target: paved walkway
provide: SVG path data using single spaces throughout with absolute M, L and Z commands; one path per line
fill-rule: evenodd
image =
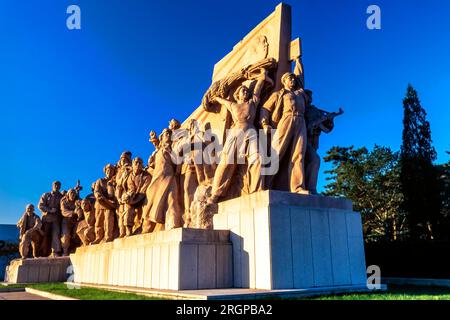
M 0 292 L 0 300 L 49 300 L 49 299 L 36 295 L 31 294 L 24 291 L 20 292 Z

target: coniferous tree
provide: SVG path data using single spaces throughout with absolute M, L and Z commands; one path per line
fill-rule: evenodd
M 400 157 L 400 179 L 403 198 L 402 208 L 407 215 L 412 238 L 421 238 L 426 236 L 429 240 L 433 238 L 433 228 L 436 224 L 439 216 L 439 185 L 437 177 L 437 171 L 433 164 L 437 157 L 436 152 L 432 145 L 430 124 L 426 119 L 426 112 L 421 105 L 417 92 L 410 84 L 407 90 L 406 96 L 403 102 L 404 113 L 402 143 Z
M 440 236 L 445 239 L 450 240 L 450 159 L 447 163 L 436 166 L 438 172 L 440 184 L 440 215 L 439 228 Z M 450 154 L 450 152 L 447 151 L 447 154 Z

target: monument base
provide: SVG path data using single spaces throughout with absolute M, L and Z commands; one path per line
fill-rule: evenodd
M 82 284 L 78 287 L 85 288 L 93 288 L 140 295 L 162 299 L 189 300 L 243 300 L 296 299 L 327 295 L 336 295 L 354 293 L 371 293 L 388 290 L 386 285 L 381 285 L 379 289 L 369 290 L 366 285 L 358 286 L 340 286 L 300 289 L 259 290 L 255 289 L 234 288 L 220 289 L 194 290 L 164 290 L 124 287 L 119 287 L 100 285 L 90 285 Z M 65 283 L 69 286 L 73 286 L 73 283 Z
M 171 230 L 117 239 L 112 242 L 78 248 L 70 257 L 73 265 L 74 283 L 105 285 L 117 287 L 127 287 L 172 290 L 189 290 L 227 288 L 232 287 L 233 280 L 232 265 L 232 248 L 229 239 L 229 231 L 223 230 L 204 230 L 179 228 Z
M 65 257 L 45 258 L 28 259 L 14 259 L 6 269 L 5 278 L 5 282 L 14 284 L 19 283 L 37 283 L 60 282 L 68 281 L 68 269 L 70 265 L 70 257 Z
M 352 210 L 352 204 L 350 200 L 318 196 L 309 196 L 277 191 L 263 191 L 219 203 L 219 212 L 214 217 L 214 230 L 177 229 L 117 239 L 112 242 L 78 248 L 69 258 L 46 258 L 14 260 L 7 270 L 7 281 L 11 283 L 72 281 L 79 284 L 101 286 L 118 289 L 155 290 L 189 291 L 194 295 L 196 290 L 215 289 L 227 289 L 227 296 L 255 293 L 269 295 L 276 293 L 281 295 L 326 292 L 344 291 L 349 292 L 363 290 L 366 286 L 366 271 L 361 219 L 360 214 Z M 67 275 L 70 262 L 73 267 L 73 275 L 68 279 Z M 250 291 L 229 291 L 229 289 L 249 289 Z M 220 294 L 220 290 L 213 294 Z
M 367 281 L 361 217 L 359 213 L 353 211 L 352 202 L 347 199 L 297 194 L 271 190 L 256 193 L 220 203 L 218 214 L 214 216 L 214 228 L 230 230 L 230 238 L 233 245 L 233 260 L 234 288 L 243 288 L 273 290 L 280 289 L 298 289 L 343 286 L 365 286 Z

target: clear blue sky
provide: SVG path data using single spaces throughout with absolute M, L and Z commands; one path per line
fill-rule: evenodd
M 211 80 L 213 65 L 228 52 L 249 31 L 270 13 L 279 1 L 213 1 L 75 0 L 42 0 L 38 1 L 2 0 L 0 4 L 0 64 L 1 151 L 0 164 L 0 223 L 16 223 L 26 203 L 37 203 L 41 194 L 50 189 L 52 180 L 60 179 L 65 189 L 73 186 L 79 178 L 87 191 L 92 182 L 103 175 L 102 168 L 107 162 L 116 162 L 122 150 L 130 150 L 136 155 L 147 159 L 152 150 L 147 133 L 152 129 L 159 132 L 173 116 L 183 121 L 198 105 Z M 432 137 L 441 163 L 449 160 L 444 151 L 450 149 L 449 119 L 450 115 L 450 0 L 343 0 L 337 1 L 315 0 L 289 1 L 293 8 L 293 37 L 302 36 L 307 86 L 314 91 L 316 106 L 333 111 L 342 106 L 347 113 L 337 120 L 333 134 L 321 136 L 321 156 L 333 145 L 372 146 L 376 143 L 398 149 L 401 143 L 402 123 L 402 100 L 408 83 L 412 83 L 418 91 L 432 128 Z M 66 7 L 71 4 L 79 4 L 82 12 L 82 31 L 69 31 L 66 27 Z M 366 8 L 371 4 L 380 5 L 382 12 L 382 31 L 371 31 L 366 28 Z M 326 184 L 322 172 L 320 186 Z

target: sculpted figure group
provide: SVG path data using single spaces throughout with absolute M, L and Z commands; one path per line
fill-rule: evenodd
M 278 189 L 303 194 L 316 194 L 317 177 L 321 159 L 317 153 L 319 135 L 323 132 L 329 133 L 333 128 L 333 118 L 343 113 L 329 113 L 312 106 L 312 92 L 304 88 L 303 70 L 299 56 L 295 61 L 295 71 L 284 74 L 281 79 L 282 89 L 273 91 L 274 83 L 270 76 L 277 63 L 272 59 L 265 59 L 254 65 L 247 67 L 210 86 L 201 103 L 206 111 L 224 114 L 226 132 L 222 140 L 211 130 L 207 130 L 208 124 L 202 123 L 203 132 L 197 119 L 190 119 L 183 125 L 173 118 L 158 137 L 154 131 L 150 132 L 150 141 L 155 148 L 146 165 L 140 157 L 132 158 L 132 153 L 127 151 L 122 153 L 117 164 L 107 164 L 104 168 L 104 177 L 97 180 L 92 186 L 92 193 L 81 200 L 79 184 L 66 192 L 61 192 L 61 182 L 53 182 L 52 191 L 42 195 L 38 207 L 42 214 L 42 219 L 35 213 L 33 205 L 28 205 L 18 224 L 20 231 L 20 253 L 22 257 L 52 256 L 69 255 L 77 246 L 96 244 L 134 235 L 182 227 L 197 228 L 212 228 L 212 217 L 219 201 L 267 189 Z

